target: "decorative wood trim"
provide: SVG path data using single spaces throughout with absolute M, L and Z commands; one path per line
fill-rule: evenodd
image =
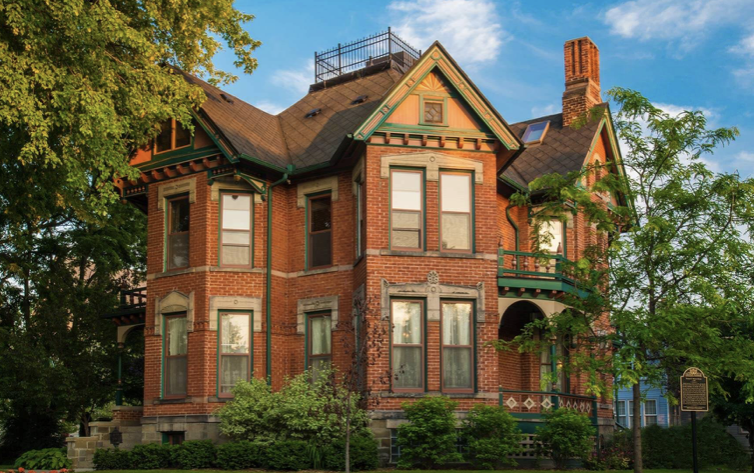
M 474 170 L 475 184 L 482 185 L 484 177 L 484 168 L 482 162 L 468 158 L 461 158 L 437 152 L 426 151 L 428 152 L 407 153 L 392 155 L 386 155 L 381 157 L 380 177 L 385 179 L 389 178 L 391 166 L 402 166 L 426 168 L 426 181 L 439 181 L 439 173 L 440 169 L 460 170 Z
M 331 191 L 331 201 L 338 201 L 338 176 L 332 176 L 323 178 L 299 183 L 297 187 L 297 208 L 305 208 L 306 205 L 307 195 L 327 190 Z
M 234 296 L 210 296 L 209 301 L 209 331 L 218 331 L 218 320 L 217 315 L 218 311 L 226 310 L 243 311 L 247 310 L 253 313 L 253 332 L 262 332 L 262 297 Z
M 297 334 L 305 334 L 306 313 L 322 311 L 330 311 L 331 315 L 331 329 L 333 330 L 337 327 L 338 321 L 338 312 L 339 296 L 330 296 L 314 298 L 299 299 L 297 305 Z
M 155 310 L 154 331 L 155 335 L 161 335 L 163 314 L 170 313 L 185 312 L 187 321 L 187 332 L 194 332 L 194 290 L 187 295 L 179 291 L 174 290 L 162 298 L 157 297 L 155 300 Z
M 189 203 L 196 203 L 196 177 L 175 182 L 163 184 L 158 187 L 158 200 L 157 204 L 159 210 L 164 210 L 164 204 L 165 198 L 177 194 L 188 193 L 189 197 Z
M 221 189 L 222 190 L 245 191 L 254 191 L 254 190 L 249 184 L 242 180 L 236 182 L 233 178 L 221 177 L 214 179 L 214 180 L 210 187 L 210 200 L 214 202 L 218 202 Z M 256 192 L 254 192 L 254 204 L 263 204 L 262 195 Z M 264 182 L 255 180 L 261 188 L 264 186 Z

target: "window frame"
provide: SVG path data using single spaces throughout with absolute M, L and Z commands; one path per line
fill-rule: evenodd
M 390 379 L 390 388 L 393 393 L 422 393 L 427 391 L 427 344 L 426 335 L 427 331 L 426 302 L 424 299 L 409 298 L 396 298 L 390 298 L 390 331 L 389 335 L 390 343 L 389 349 L 390 356 L 389 365 L 391 374 Z M 421 324 L 420 322 L 421 332 L 421 344 L 396 344 L 393 341 L 393 330 L 395 329 L 394 318 L 394 302 L 415 302 L 420 304 Z M 396 388 L 393 370 L 393 359 L 394 355 L 393 351 L 396 346 L 401 347 L 407 347 L 420 348 L 421 358 L 419 365 L 420 373 L 421 386 L 414 388 Z
M 165 271 L 174 271 L 186 269 L 190 267 L 191 241 L 190 233 L 191 227 L 191 202 L 188 194 L 180 194 L 166 198 L 166 214 L 165 237 Z M 172 245 L 170 242 L 170 237 L 177 234 L 186 234 L 188 241 L 187 245 L 188 251 L 186 262 L 186 266 L 175 267 L 171 267 L 172 255 Z M 189 230 L 184 232 L 172 232 L 172 206 L 176 201 L 185 200 L 188 206 L 189 224 Z
M 525 145 L 531 145 L 538 144 L 542 143 L 546 135 L 549 130 L 550 124 L 550 120 L 545 120 L 547 121 L 536 122 L 528 124 L 521 138 Z M 541 123 L 545 123 L 545 127 L 539 139 L 536 140 L 524 141 L 526 137 L 527 133 L 532 125 L 537 125 Z
M 188 397 L 189 374 L 188 363 L 189 342 L 187 329 L 186 352 L 184 355 L 169 355 L 170 340 L 169 323 L 169 319 L 187 318 L 187 313 L 181 311 L 180 313 L 163 314 L 163 362 L 162 399 L 184 399 Z M 186 361 L 186 378 L 185 393 L 180 394 L 168 394 L 168 384 L 170 377 L 170 372 L 168 366 L 168 360 L 173 358 L 184 358 Z
M 448 113 L 447 96 L 440 93 L 423 93 L 419 94 L 420 99 L 419 102 L 419 124 L 427 126 L 448 127 Z M 432 103 L 440 103 L 442 108 L 442 122 L 430 122 L 425 120 L 425 104 L 429 102 Z
M 365 182 L 362 174 L 356 180 L 356 252 L 356 259 L 358 259 L 365 255 L 366 251 L 366 222 L 365 187 Z
M 216 389 L 218 398 L 233 398 L 233 393 L 222 393 L 221 388 L 222 362 L 222 357 L 229 356 L 248 357 L 247 381 L 251 381 L 254 369 L 253 365 L 254 361 L 254 312 L 249 310 L 218 310 L 218 327 L 217 354 L 217 361 L 216 378 L 217 384 Z M 232 353 L 222 354 L 222 316 L 226 314 L 241 315 L 247 315 L 249 318 L 249 345 L 247 354 L 236 354 Z
M 389 244 L 390 250 L 403 251 L 417 251 L 421 252 L 425 251 L 426 245 L 426 168 L 397 167 L 390 167 L 389 188 Z M 393 176 L 395 172 L 412 173 L 420 174 L 420 210 L 393 208 Z M 419 239 L 419 247 L 402 247 L 393 245 L 393 211 L 406 212 L 418 212 L 420 218 Z M 396 230 L 414 230 L 412 229 L 403 229 L 399 228 Z
M 554 226 L 555 224 L 552 222 L 558 222 L 560 225 L 560 237 L 561 253 L 557 253 L 557 249 L 550 253 L 549 251 L 542 251 L 542 254 L 559 255 L 565 257 L 567 253 L 566 248 L 567 241 L 566 234 L 567 228 L 567 224 L 555 216 L 549 219 L 550 224 Z M 540 225 L 540 231 L 547 230 Z M 552 236 L 555 237 L 555 235 Z
M 438 224 L 439 244 L 440 252 L 447 253 L 459 253 L 470 254 L 474 252 L 475 248 L 475 233 L 474 229 L 475 223 L 474 201 L 475 197 L 474 192 L 474 171 L 460 171 L 440 170 L 438 178 L 438 198 L 439 220 Z M 442 195 L 442 175 L 458 175 L 468 177 L 469 181 L 469 212 L 444 211 L 442 207 L 443 202 Z M 443 217 L 446 213 L 450 214 L 463 215 L 468 214 L 469 218 L 468 238 L 469 244 L 469 249 L 447 249 L 443 248 L 443 238 L 442 234 L 443 222 Z
M 332 369 L 333 361 L 333 341 L 331 335 L 330 340 L 329 354 L 325 355 L 314 355 L 312 352 L 313 344 L 311 338 L 313 333 L 312 328 L 312 322 L 314 319 L 328 317 L 330 318 L 330 330 L 332 335 L 332 311 L 330 310 L 325 310 L 323 311 L 311 312 L 305 314 L 306 318 L 305 349 L 305 369 L 311 373 L 311 368 L 313 361 L 325 358 L 329 359 L 330 366 Z
M 616 400 L 616 410 L 615 415 L 616 421 L 625 427 L 629 427 L 628 423 L 627 402 L 626 400 Z M 623 405 L 623 410 L 624 414 L 620 416 L 620 410 L 619 406 Z M 621 424 L 621 419 L 625 420 Z
M 333 208 L 334 210 L 332 195 L 331 191 L 324 192 L 308 195 L 306 197 L 306 247 L 305 264 L 306 270 L 326 269 L 334 266 L 334 221 Z M 325 198 L 329 199 L 330 203 L 330 228 L 327 230 L 322 230 L 315 232 L 311 232 L 312 224 L 312 201 Z M 316 266 L 312 265 L 313 252 L 312 235 L 325 233 L 330 231 L 330 260 L 329 264 Z
M 647 418 L 650 417 L 654 418 L 654 425 L 658 425 L 658 404 L 656 399 L 646 399 L 642 404 L 642 414 L 643 427 L 650 426 L 647 422 Z M 654 414 L 647 414 L 646 406 L 651 401 L 654 405 Z
M 440 369 L 441 391 L 448 393 L 474 393 L 476 390 L 476 341 L 475 302 L 470 300 L 458 300 L 449 299 L 440 301 Z M 444 313 L 443 307 L 448 304 L 467 304 L 471 306 L 469 318 L 469 323 L 470 345 L 445 345 L 443 338 Z M 452 348 L 468 348 L 470 351 L 470 388 L 445 388 L 445 374 L 444 370 L 445 354 L 445 349 L 449 347 Z
M 153 143 L 153 155 L 160 155 L 174 151 L 186 148 L 193 146 L 194 142 L 194 134 L 189 134 L 189 144 L 179 147 L 175 147 L 176 137 L 176 124 L 179 123 L 176 119 L 171 118 L 171 134 L 171 148 L 161 151 L 157 151 L 157 137 L 154 138 Z
M 249 269 L 253 268 L 254 262 L 254 195 L 253 191 L 227 191 L 221 190 L 219 194 L 218 231 L 218 266 L 228 268 L 232 268 Z M 249 265 L 233 265 L 223 263 L 222 256 L 224 244 L 223 241 L 223 235 L 226 230 L 223 226 L 223 217 L 224 209 L 223 204 L 224 196 L 228 195 L 249 196 L 250 200 L 249 216 L 250 218 L 249 230 L 247 231 L 249 235 Z M 247 245 L 232 244 L 226 246 L 237 247 L 243 247 Z M 237 232 L 241 232 L 246 230 L 230 229 L 226 231 Z

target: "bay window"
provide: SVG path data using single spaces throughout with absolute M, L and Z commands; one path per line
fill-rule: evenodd
M 168 316 L 165 319 L 166 330 L 165 333 L 166 338 L 165 342 L 164 391 L 164 397 L 184 397 L 187 393 L 187 320 L 185 314 L 180 315 Z
M 440 201 L 441 223 L 440 227 L 441 239 L 441 247 L 442 251 L 470 252 L 472 248 L 472 220 L 471 216 L 472 198 L 472 175 L 468 173 L 459 173 L 441 172 L 440 177 Z
M 220 266 L 251 268 L 252 257 L 251 252 L 252 224 L 252 194 L 223 193 L 221 201 L 221 235 Z
M 330 369 L 332 360 L 332 338 L 331 313 L 325 313 L 308 315 L 308 323 L 307 356 L 308 364 L 307 368 L 310 372 L 313 381 L 317 380 L 323 371 Z
M 166 241 L 167 249 L 166 253 L 167 259 L 167 269 L 170 270 L 189 267 L 189 235 L 190 223 L 189 200 L 188 196 L 182 196 L 168 200 L 167 236 Z
M 252 316 L 250 313 L 220 312 L 220 349 L 219 392 L 220 396 L 228 396 L 238 381 L 249 381 L 251 376 L 251 353 L 252 343 L 251 320 Z
M 444 391 L 473 391 L 473 335 L 472 302 L 442 302 L 442 309 L 441 329 L 442 335 L 442 383 Z
M 424 348 L 423 301 L 393 300 L 391 304 L 392 342 L 392 367 L 393 389 L 399 391 L 424 391 Z
M 423 214 L 423 170 L 404 170 L 392 169 L 391 174 L 391 213 L 390 217 L 391 233 L 391 249 L 421 250 L 423 246 L 423 233 L 424 229 Z
M 332 265 L 332 206 L 331 197 L 328 193 L 327 195 L 313 196 L 308 198 L 308 219 L 307 223 L 308 233 L 308 269 L 328 267 Z

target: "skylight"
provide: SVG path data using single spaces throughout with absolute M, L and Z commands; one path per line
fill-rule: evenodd
M 354 99 L 351 103 L 353 105 L 360 104 L 366 102 L 368 95 L 359 95 L 358 97 Z
M 310 118 L 315 116 L 321 113 L 321 108 L 317 108 L 310 110 L 305 116 L 305 118 Z
M 542 122 L 533 123 L 528 125 L 523 137 L 524 144 L 533 144 L 542 142 L 547 131 L 549 127 L 549 121 L 544 121 Z

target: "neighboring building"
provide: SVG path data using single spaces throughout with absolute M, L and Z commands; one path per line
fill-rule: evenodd
M 644 427 L 652 425 L 658 425 L 662 427 L 668 427 L 672 425 L 668 400 L 665 396 L 665 389 L 653 387 L 649 388 L 641 382 L 641 389 L 644 401 L 642 401 L 640 425 Z M 615 418 L 618 425 L 627 428 L 631 428 L 634 424 L 632 388 L 618 389 L 615 398 Z
M 567 406 L 582 410 L 607 435 L 614 426 L 612 402 L 585 396 L 585 379 L 576 375 L 562 378 L 543 393 L 539 376 L 558 369 L 557 356 L 569 348 L 558 342 L 543 356 L 491 350 L 486 342 L 515 337 L 530 320 L 562 311 L 562 295 L 575 290 L 573 281 L 560 272 L 559 259 L 574 259 L 599 238 L 581 215 L 550 225 L 552 261 L 545 265 L 530 252 L 529 209 L 510 206 L 509 197 L 543 174 L 577 170 L 594 161 L 620 162 L 607 105 L 600 99 L 599 50 L 588 37 L 565 42 L 565 86 L 563 112 L 509 125 L 439 42 L 420 55 L 390 31 L 316 55 L 316 79 L 307 95 L 279 115 L 270 115 L 188 74 L 185 79 L 205 90 L 206 101 L 196 113 L 194 137 L 174 121 L 166 124 L 154 147 L 136 152 L 131 163 L 142 171 L 138 181 L 117 181 L 124 199 L 148 214 L 148 265 L 146 290 L 114 317 L 121 343 L 131 328 L 143 326 L 145 342 L 144 407 L 116 409 L 116 423 L 127 418 L 127 433 L 145 443 L 219 437 L 216 411 L 230 398 L 232 385 L 253 375 L 279 388 L 287 376 L 330 365 L 346 365 L 344 321 L 352 316 L 355 302 L 368 301 L 371 320 L 385 328 L 389 336 L 369 354 L 373 362 L 366 370 L 366 384 L 381 400 L 371 406 L 372 426 L 387 461 L 392 433 L 401 421 L 400 403 L 426 395 L 444 394 L 458 400 L 461 413 L 477 403 L 503 404 L 520 419 L 523 432 L 531 435 L 545 408 Z M 605 115 L 577 129 L 569 126 L 580 114 L 599 104 Z M 624 197 L 595 195 L 595 199 L 615 204 Z

